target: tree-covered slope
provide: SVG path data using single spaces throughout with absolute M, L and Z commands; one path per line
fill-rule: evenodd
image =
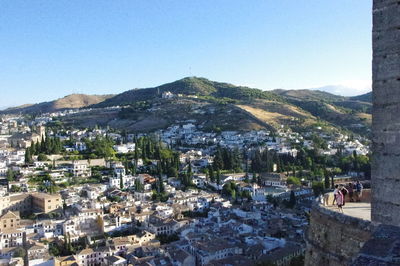
M 104 107 L 131 104 L 135 102 L 152 100 L 161 97 L 162 93 L 169 91 L 176 94 L 199 96 L 206 96 L 218 98 L 228 98 L 238 100 L 262 99 L 281 100 L 279 96 L 271 92 L 240 86 L 236 86 L 231 84 L 211 81 L 204 78 L 190 77 L 179 80 L 156 87 L 143 89 L 135 89 L 124 92 L 113 97 L 101 103 L 94 106 L 95 107 Z
M 96 124 L 107 125 L 139 131 L 139 130 L 150 131 L 189 120 L 193 120 L 204 128 L 210 129 L 214 128 L 234 130 L 248 130 L 264 128 L 275 128 L 286 125 L 299 127 L 321 122 L 327 123 L 337 128 L 343 128 L 363 134 L 368 134 L 371 121 L 371 110 L 372 104 L 368 101 L 370 94 L 363 95 L 356 97 L 344 97 L 322 91 L 312 90 L 281 90 L 267 91 L 194 77 L 189 77 L 151 88 L 130 90 L 113 96 L 70 95 L 54 101 L 5 110 L 10 113 L 40 113 L 91 106 L 94 110 L 86 114 L 78 114 L 64 120 L 78 125 L 92 126 Z M 162 94 L 168 91 L 177 96 L 172 99 L 162 99 Z M 109 110 L 102 107 L 122 106 L 122 111 Z

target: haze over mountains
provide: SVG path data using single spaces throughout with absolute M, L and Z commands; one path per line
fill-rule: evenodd
M 277 127 L 284 123 L 294 125 L 299 122 L 303 126 L 315 124 L 320 121 L 357 132 L 366 133 L 371 123 L 371 93 L 354 97 L 345 97 L 318 90 L 279 90 L 267 91 L 229 84 L 196 77 L 189 77 L 152 88 L 129 90 L 116 95 L 88 95 L 74 94 L 54 101 L 12 108 L 3 111 L 0 113 L 21 113 L 38 114 L 53 111 L 86 107 L 94 108 L 92 112 L 73 117 L 69 122 L 73 122 L 75 126 L 92 126 L 92 122 L 103 126 L 112 123 L 116 127 L 126 128 L 132 130 L 153 130 L 166 127 L 179 121 L 194 119 L 205 128 L 237 129 L 239 127 L 244 130 L 248 130 L 269 127 Z M 102 113 L 104 108 L 113 106 L 130 106 L 117 113 Z M 177 96 L 171 99 L 162 99 L 162 94 L 168 91 Z
M 358 81 L 354 81 L 354 84 L 342 85 L 331 85 L 313 88 L 308 88 L 311 90 L 315 90 L 324 91 L 332 94 L 349 97 L 357 96 L 363 94 L 367 93 L 371 91 L 371 85 L 366 84 L 366 82 Z

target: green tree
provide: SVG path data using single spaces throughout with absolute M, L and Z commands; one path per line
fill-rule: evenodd
M 221 174 L 219 169 L 217 169 L 217 173 L 216 180 L 217 185 L 219 186 L 221 182 Z
M 188 182 L 190 183 L 194 182 L 192 181 L 193 175 L 191 161 L 189 161 L 188 165 L 187 174 Z
M 167 171 L 167 176 L 170 177 L 177 177 L 178 175 L 178 171 L 175 167 L 171 166 L 170 166 Z
M 213 167 L 210 165 L 208 165 L 208 172 L 210 181 L 213 183 L 215 182 L 215 178 L 214 171 Z
M 295 185 L 300 186 L 301 184 L 301 180 L 299 178 L 291 176 L 292 177 L 288 177 L 287 180 L 287 184 Z
M 35 145 L 35 155 L 38 155 L 41 151 L 41 146 L 39 140 L 38 140 Z
M 248 184 L 249 183 L 250 183 L 249 177 L 247 173 L 246 172 L 244 182 Z
M 314 181 L 312 184 L 312 188 L 314 192 L 314 195 L 317 196 L 321 195 L 324 191 L 324 183 L 319 181 Z
M 289 205 L 290 208 L 293 208 L 295 206 L 296 202 L 296 197 L 294 191 L 292 190 L 290 194 Z
M 13 192 L 20 192 L 21 191 L 21 187 L 20 186 L 12 185 L 10 191 Z
M 38 155 L 38 161 L 48 161 L 48 158 L 45 154 L 41 153 Z
M 251 183 L 254 183 L 252 184 L 257 183 L 257 174 L 254 172 L 253 171 Z
M 106 158 L 107 159 L 111 159 L 115 157 L 115 152 L 113 148 L 114 142 L 108 137 L 102 137 L 98 136 L 92 141 L 86 139 L 85 141 L 88 151 L 87 151 L 89 154 L 92 153 L 96 155 L 96 157 Z
M 29 146 L 30 152 L 31 155 L 35 155 L 35 144 L 33 140 L 30 147 Z
M 144 185 L 140 182 L 141 181 L 137 178 L 134 183 L 135 183 L 135 191 L 139 192 L 143 192 L 144 190 Z
M 38 152 L 42 153 L 46 153 L 46 146 L 45 142 L 44 135 L 42 135 L 40 145 L 40 151 Z
M 120 189 L 122 190 L 124 187 L 122 173 L 120 176 Z
M 328 174 L 326 174 L 324 180 L 324 185 L 325 189 L 329 189 L 330 187 L 330 178 Z
M 13 170 L 9 169 L 8 168 L 6 175 L 7 180 L 10 181 L 15 181 L 16 174 Z
M 26 252 L 24 248 L 20 247 L 19 247 L 14 251 L 13 256 L 14 257 L 20 257 L 24 258 L 26 256 Z
M 236 190 L 232 190 L 231 193 L 231 197 L 234 201 L 236 198 Z
M 27 164 L 31 164 L 33 161 L 32 157 L 31 150 L 30 148 L 27 148 L 25 152 L 25 163 Z
M 224 169 L 224 167 L 221 148 L 219 146 L 217 149 L 216 155 L 215 153 L 213 164 L 214 170 L 220 169 Z

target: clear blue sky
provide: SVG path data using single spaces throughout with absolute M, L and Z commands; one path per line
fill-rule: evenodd
M 179 0 L 130 0 L 40 1 L 0 0 L 0 107 L 51 100 L 72 93 L 102 94 L 117 93 L 134 88 L 149 87 L 169 82 L 188 76 L 200 76 L 215 80 L 265 89 L 286 88 L 309 88 L 327 85 L 350 85 L 356 87 L 371 81 L 371 0 Z

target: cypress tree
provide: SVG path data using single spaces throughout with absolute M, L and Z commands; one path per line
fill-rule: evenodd
M 46 145 L 43 134 L 42 136 L 40 146 L 40 153 L 46 153 L 46 146 L 44 145 Z
M 50 138 L 47 131 L 46 130 L 45 139 L 45 151 L 43 151 L 47 154 L 50 154 L 52 151 L 52 138 Z
M 255 171 L 254 173 L 253 171 L 252 178 L 251 182 L 253 183 L 257 183 L 257 179 Z
M 146 141 L 142 140 L 142 149 L 141 147 L 142 155 L 142 159 L 145 160 L 146 160 L 146 147 L 145 142 Z
M 294 192 L 295 191 L 291 191 L 289 202 L 289 207 L 292 208 L 295 206 L 296 202 L 296 198 Z
M 164 193 L 165 191 L 165 189 L 163 181 L 161 175 L 159 178 L 159 193 Z
M 32 155 L 36 154 L 35 153 L 35 144 L 33 140 L 29 149 L 30 149 L 31 156 Z
M 35 145 L 35 155 L 38 155 L 40 153 L 41 147 L 39 140 L 38 139 Z
M 139 143 L 135 142 L 134 158 L 136 164 L 137 164 L 139 157 L 138 144 Z
M 216 181 L 217 185 L 220 185 L 221 181 L 221 174 L 219 169 L 217 169 L 217 174 Z
M 215 170 L 220 169 L 224 169 L 224 165 L 222 155 L 221 148 L 219 147 L 218 146 L 217 151 L 214 157 L 214 163 L 213 161 L 214 168 Z
M 122 175 L 120 175 L 120 189 L 122 190 L 124 188 L 123 179 Z
M 208 167 L 209 178 L 212 183 L 216 182 L 215 181 L 215 177 L 213 167 L 212 168 L 211 164 L 209 164 Z
M 31 152 L 29 148 L 27 148 L 25 152 L 25 163 L 28 164 L 32 163 L 32 157 Z

